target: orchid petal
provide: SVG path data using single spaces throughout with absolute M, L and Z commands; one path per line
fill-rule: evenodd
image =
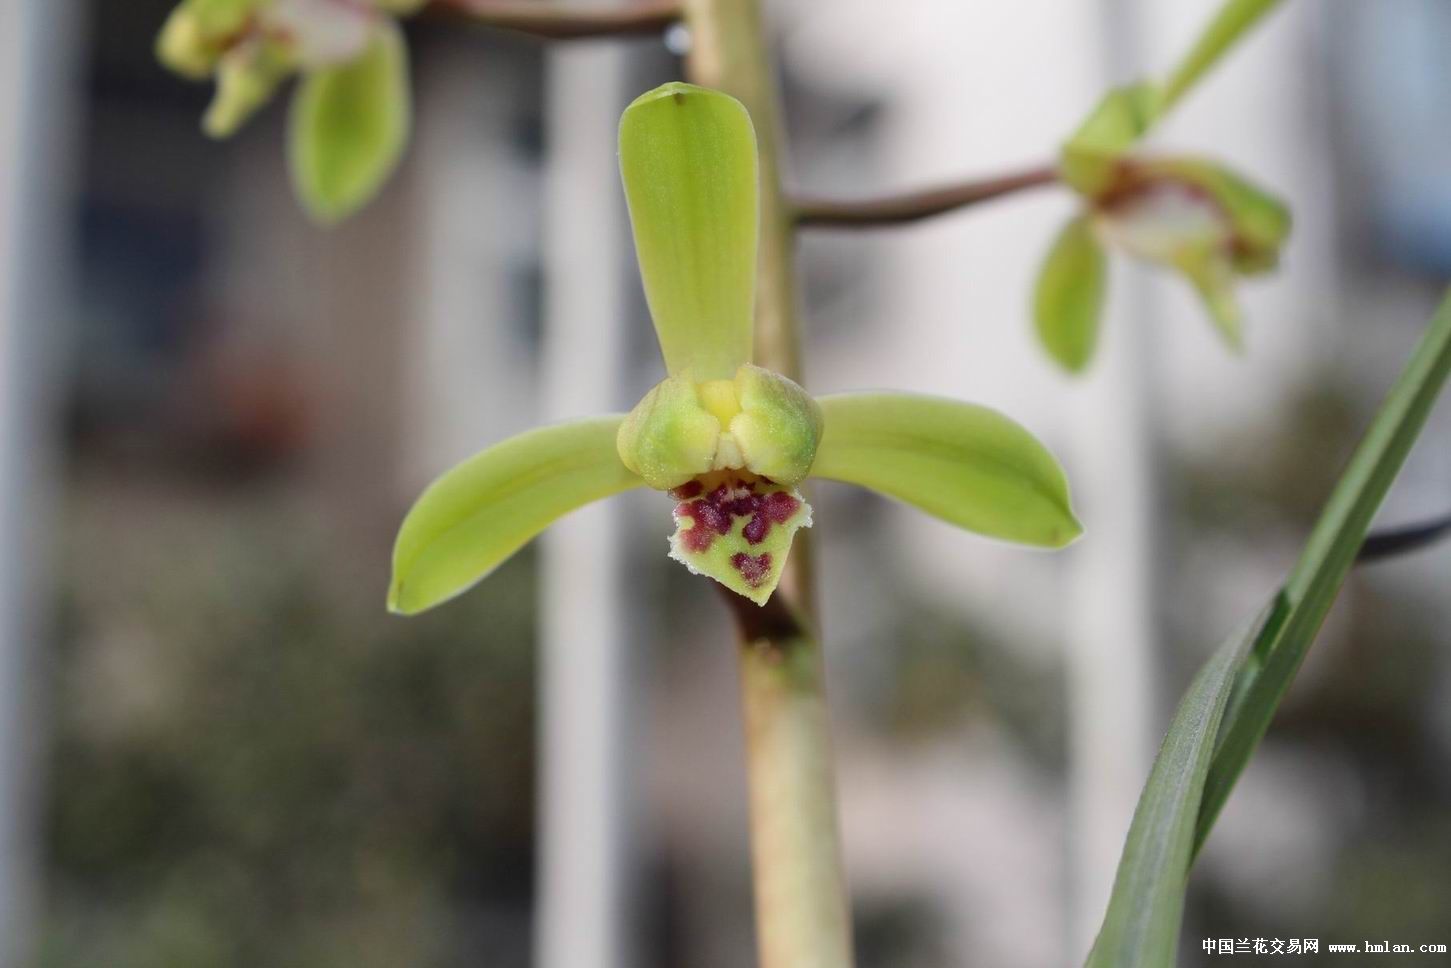
M 624 111 L 619 130 L 620 162 L 644 288 L 668 371 L 673 375 L 689 371 L 696 380 L 731 379 L 739 366 L 750 361 L 759 217 L 756 142 L 750 118 L 741 103 L 723 93 L 672 82 L 639 97 Z
M 1096 345 L 1105 287 L 1105 260 L 1103 251 L 1093 233 L 1090 218 L 1080 215 L 1068 223 L 1056 239 L 1039 275 L 1034 294 L 1034 316 L 1038 336 L 1045 349 L 1058 363 L 1071 372 L 1081 372 L 1091 359 Z
M 1200 191 L 1219 208 L 1231 234 L 1231 254 L 1234 270 L 1242 275 L 1269 271 L 1277 265 L 1279 252 L 1291 231 L 1292 221 L 1288 207 L 1271 193 L 1223 165 L 1196 158 L 1170 158 L 1147 162 L 1142 167 L 1145 176 L 1155 179 L 1174 180 Z
M 221 57 L 216 70 L 216 92 L 203 120 L 203 128 L 208 135 L 218 139 L 229 137 L 270 101 L 275 91 L 293 71 L 295 65 L 276 45 L 259 36 L 238 44 Z
M 616 451 L 616 436 L 623 417 L 616 415 L 579 420 L 529 431 L 499 443 L 446 472 L 425 490 L 403 521 L 395 546 L 388 609 L 400 614 L 414 614 L 444 602 L 477 583 L 553 521 L 590 502 L 642 485 L 643 481 L 622 465 Z
M 1227 346 L 1236 353 L 1244 350 L 1242 314 L 1234 290 L 1234 273 L 1228 258 L 1213 252 L 1186 252 L 1177 260 L 1176 267 L 1193 287 Z
M 1064 547 L 1082 532 L 1073 513 L 1066 478 L 1055 457 L 1023 428 L 990 408 L 935 397 L 893 393 L 858 393 L 819 398 L 826 424 L 812 475 L 857 484 L 898 499 L 963 528 L 995 538 L 1044 547 Z
M 333 223 L 349 215 L 372 199 L 396 166 L 408 141 L 411 113 L 407 50 L 400 29 L 390 21 L 376 25 L 374 35 L 365 52 L 347 64 L 314 70 L 305 77 L 294 98 L 290 120 L 289 151 L 294 185 L 307 210 L 320 222 Z
M 259 0 L 184 0 L 169 15 L 157 37 L 156 54 L 162 64 L 179 75 L 201 81 L 211 75 L 226 48 L 228 39 L 243 28 Z

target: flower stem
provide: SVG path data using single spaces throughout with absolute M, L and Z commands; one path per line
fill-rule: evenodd
M 820 641 L 812 634 L 814 607 L 810 534 L 798 533 L 783 583 L 763 610 L 743 600 L 732 602 L 740 634 L 741 687 L 745 722 L 758 945 L 761 968 L 849 968 L 852 964 L 850 921 L 841 857 Z M 754 357 L 757 363 L 800 381 L 801 366 L 795 271 L 795 214 L 783 195 L 777 90 L 765 41 L 759 0 L 684 0 L 683 8 L 692 43 L 686 69 L 691 81 L 727 92 L 746 105 L 756 128 L 759 154 L 761 226 Z
M 898 226 L 949 213 L 1027 189 L 1055 184 L 1059 179 L 1055 166 L 1046 165 L 995 177 L 948 185 L 885 197 L 854 200 L 803 198 L 795 202 L 794 213 L 800 227 L 868 228 Z
M 761 968 L 849 968 L 852 964 L 850 917 L 841 863 L 834 781 L 820 647 L 800 617 L 777 593 L 762 609 L 727 590 L 723 594 L 736 615 L 741 640 L 740 671 L 747 754 L 758 943 Z
M 681 17 L 678 0 L 637 0 L 618 8 L 607 6 L 600 10 L 588 5 L 559 5 L 531 0 L 434 0 L 437 7 L 462 14 L 480 24 L 551 40 L 568 40 L 610 36 L 657 35 Z

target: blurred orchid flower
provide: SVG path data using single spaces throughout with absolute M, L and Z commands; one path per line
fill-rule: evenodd
M 497 444 L 444 474 L 427 489 L 407 515 L 396 541 L 389 608 L 409 615 L 441 603 L 476 583 L 555 519 L 594 500 L 643 485 L 669 493 L 675 502 L 671 557 L 761 605 L 777 587 L 796 531 L 811 524 L 811 510 L 797 487 L 809 476 L 850 482 L 890 495 L 966 529 L 1023 544 L 1060 548 L 1079 534 L 1063 472 L 1052 455 L 1023 428 L 990 409 L 944 399 L 893 393 L 846 394 L 813 399 L 796 382 L 751 363 L 758 224 L 757 156 L 754 131 L 744 106 L 722 93 L 674 82 L 641 96 L 625 111 L 620 128 L 620 161 L 644 287 L 668 373 L 629 414 L 595 417 L 537 429 Z
M 1226 168 L 1206 160 L 1182 157 L 1142 158 L 1130 152 L 1160 115 L 1158 88 L 1141 83 L 1110 92 L 1061 151 L 1060 177 L 1085 199 L 1084 210 L 1061 230 L 1044 264 L 1034 294 L 1034 317 L 1040 339 L 1050 354 L 1069 371 L 1079 371 L 1089 363 L 1095 347 L 1105 285 L 1104 244 L 1178 272 L 1195 288 L 1227 345 L 1238 351 L 1242 346 L 1242 322 L 1233 287 L 1238 278 L 1268 272 L 1278 264 L 1279 251 L 1291 229 L 1288 208 L 1266 192 Z
M 196 80 L 215 79 L 217 89 L 203 120 L 203 129 L 214 138 L 229 137 L 271 100 L 279 87 L 296 73 L 303 76 L 293 102 L 289 134 L 289 150 L 294 184 L 307 210 L 320 221 L 332 222 L 352 213 L 376 194 L 400 158 L 408 138 L 410 103 L 406 46 L 392 14 L 408 14 L 423 6 L 421 0 L 184 0 L 167 19 L 157 40 L 157 58 L 175 73 Z

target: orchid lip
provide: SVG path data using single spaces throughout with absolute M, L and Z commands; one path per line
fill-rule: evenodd
M 670 556 L 685 565 L 691 573 L 704 575 L 763 606 L 779 583 L 796 530 L 812 525 L 811 509 L 799 493 L 760 476 L 741 471 L 715 471 L 692 480 L 669 492 L 677 502 L 672 514 L 678 526 L 670 541 Z

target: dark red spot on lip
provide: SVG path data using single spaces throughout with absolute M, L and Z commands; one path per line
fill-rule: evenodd
M 764 540 L 768 532 L 770 523 L 765 513 L 757 512 L 743 529 L 743 536 L 751 545 L 758 544 Z
M 679 533 L 683 542 L 688 550 L 699 553 L 708 550 L 715 536 L 729 533 L 732 523 L 731 518 L 718 507 L 705 500 L 697 500 L 679 504 L 674 511 L 674 518 L 690 517 L 694 522 L 692 527 Z
M 724 502 L 719 506 L 723 512 L 733 517 L 745 517 L 754 513 L 758 505 L 758 499 L 751 495 L 744 495 Z
M 759 586 L 769 573 L 771 565 L 771 555 L 767 552 L 753 557 L 743 552 L 738 552 L 731 557 L 730 562 L 733 568 L 739 572 L 746 583 L 753 587 Z
M 800 509 L 801 503 L 786 492 L 756 493 L 757 483 L 738 479 L 721 484 L 699 499 L 682 501 L 675 510 L 675 518 L 691 517 L 695 525 L 680 535 L 686 550 L 699 553 L 708 550 L 716 535 L 728 535 L 737 518 L 748 518 L 741 534 L 749 544 L 755 545 L 765 540 L 773 524 L 786 524 Z M 700 494 L 704 490 L 699 481 L 692 481 L 670 493 L 682 498 Z
M 692 499 L 700 495 L 703 490 L 703 486 L 701 482 L 697 480 L 691 480 L 669 492 L 671 496 L 677 500 L 687 500 Z
M 779 524 L 783 524 L 787 521 L 799 510 L 800 503 L 788 493 L 778 491 L 766 495 L 761 502 L 761 509 L 772 522 Z

